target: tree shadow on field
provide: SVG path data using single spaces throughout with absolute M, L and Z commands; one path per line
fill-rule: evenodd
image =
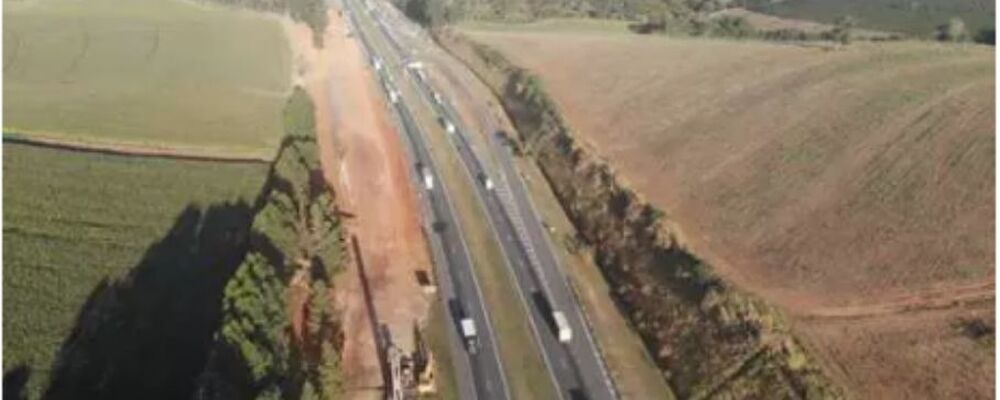
M 190 398 L 194 390 L 195 379 L 206 363 L 213 336 L 221 322 L 221 301 L 225 285 L 245 255 L 254 208 L 241 201 L 214 205 L 204 208 L 189 204 L 177 217 L 168 234 L 149 248 L 135 267 L 123 278 L 103 281 L 95 287 L 78 313 L 74 327 L 59 349 L 43 399 L 173 399 Z
M 28 365 L 20 364 L 4 372 L 3 379 L 3 400 L 21 400 L 27 398 L 25 391 L 26 386 L 31 374 L 31 370 Z

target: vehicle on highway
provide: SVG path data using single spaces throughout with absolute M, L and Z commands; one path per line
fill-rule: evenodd
M 559 341 L 563 343 L 567 343 L 571 341 L 572 337 L 572 330 L 569 324 L 568 320 L 563 312 L 559 311 L 553 311 L 553 318 L 555 322 Z
M 478 338 L 475 323 L 471 318 L 465 318 L 460 321 L 462 331 L 462 335 L 468 351 L 473 354 L 477 353 L 478 343 Z
M 492 180 L 489 176 L 484 173 L 480 172 L 477 176 L 478 180 L 482 183 L 487 190 L 493 190 L 494 188 L 494 184 Z
M 428 190 L 434 190 L 434 178 L 430 170 L 426 167 L 422 167 L 421 172 L 423 179 L 425 188 Z

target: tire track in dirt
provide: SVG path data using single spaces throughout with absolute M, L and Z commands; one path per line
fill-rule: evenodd
M 985 302 L 992 302 L 995 298 L 995 281 L 983 281 L 975 283 L 952 286 L 944 286 L 931 288 L 920 291 L 904 293 L 879 303 L 836 307 L 817 308 L 809 311 L 802 317 L 807 320 L 826 319 L 852 319 L 869 318 L 897 314 L 946 309 Z

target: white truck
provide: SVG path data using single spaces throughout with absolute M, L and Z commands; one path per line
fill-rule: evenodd
M 462 335 L 467 347 L 468 351 L 473 354 L 477 353 L 478 344 L 478 340 L 475 322 L 470 318 L 465 318 L 460 321 L 462 331 Z
M 434 178 L 430 171 L 428 167 L 422 167 L 421 172 L 426 190 L 432 190 L 434 187 Z
M 451 121 L 445 120 L 445 126 L 446 132 L 453 135 L 455 134 L 457 130 L 455 126 Z
M 484 185 L 487 190 L 492 190 L 494 189 L 494 185 L 492 180 L 490 179 L 492 178 L 486 177 L 484 181 Z
M 565 315 L 560 311 L 553 311 L 553 318 L 555 322 L 559 341 L 563 343 L 567 343 L 571 341 L 572 337 L 572 330 Z

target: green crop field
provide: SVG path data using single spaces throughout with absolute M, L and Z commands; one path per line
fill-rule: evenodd
M 980 30 L 994 27 L 995 5 L 993 1 L 985 0 L 922 0 L 918 1 L 900 0 L 790 0 L 781 2 L 766 0 L 752 0 L 747 2 L 751 9 L 773 15 L 831 23 L 841 16 L 850 15 L 858 19 L 860 26 L 871 29 L 900 32 L 920 37 L 931 37 L 937 26 L 948 22 L 951 17 L 962 18 L 973 35 Z
M 200 153 L 272 157 L 281 135 L 280 112 L 291 85 L 291 52 L 279 21 L 259 14 L 173 0 L 136 0 L 124 2 L 109 0 L 14 0 L 3 3 L 3 105 L 4 131 L 104 144 L 135 144 L 167 147 Z
M 121 276 L 153 257 L 153 246 L 178 227 L 182 215 L 191 215 L 192 208 L 204 216 L 209 206 L 242 199 L 251 203 L 260 190 L 267 172 L 266 164 L 227 164 L 90 154 L 6 143 L 3 147 L 4 196 L 3 225 L 4 252 L 3 331 L 3 365 L 5 374 L 20 366 L 27 367 L 30 378 L 27 385 L 29 398 L 38 398 L 48 381 L 55 354 L 68 336 L 83 305 L 102 280 Z

